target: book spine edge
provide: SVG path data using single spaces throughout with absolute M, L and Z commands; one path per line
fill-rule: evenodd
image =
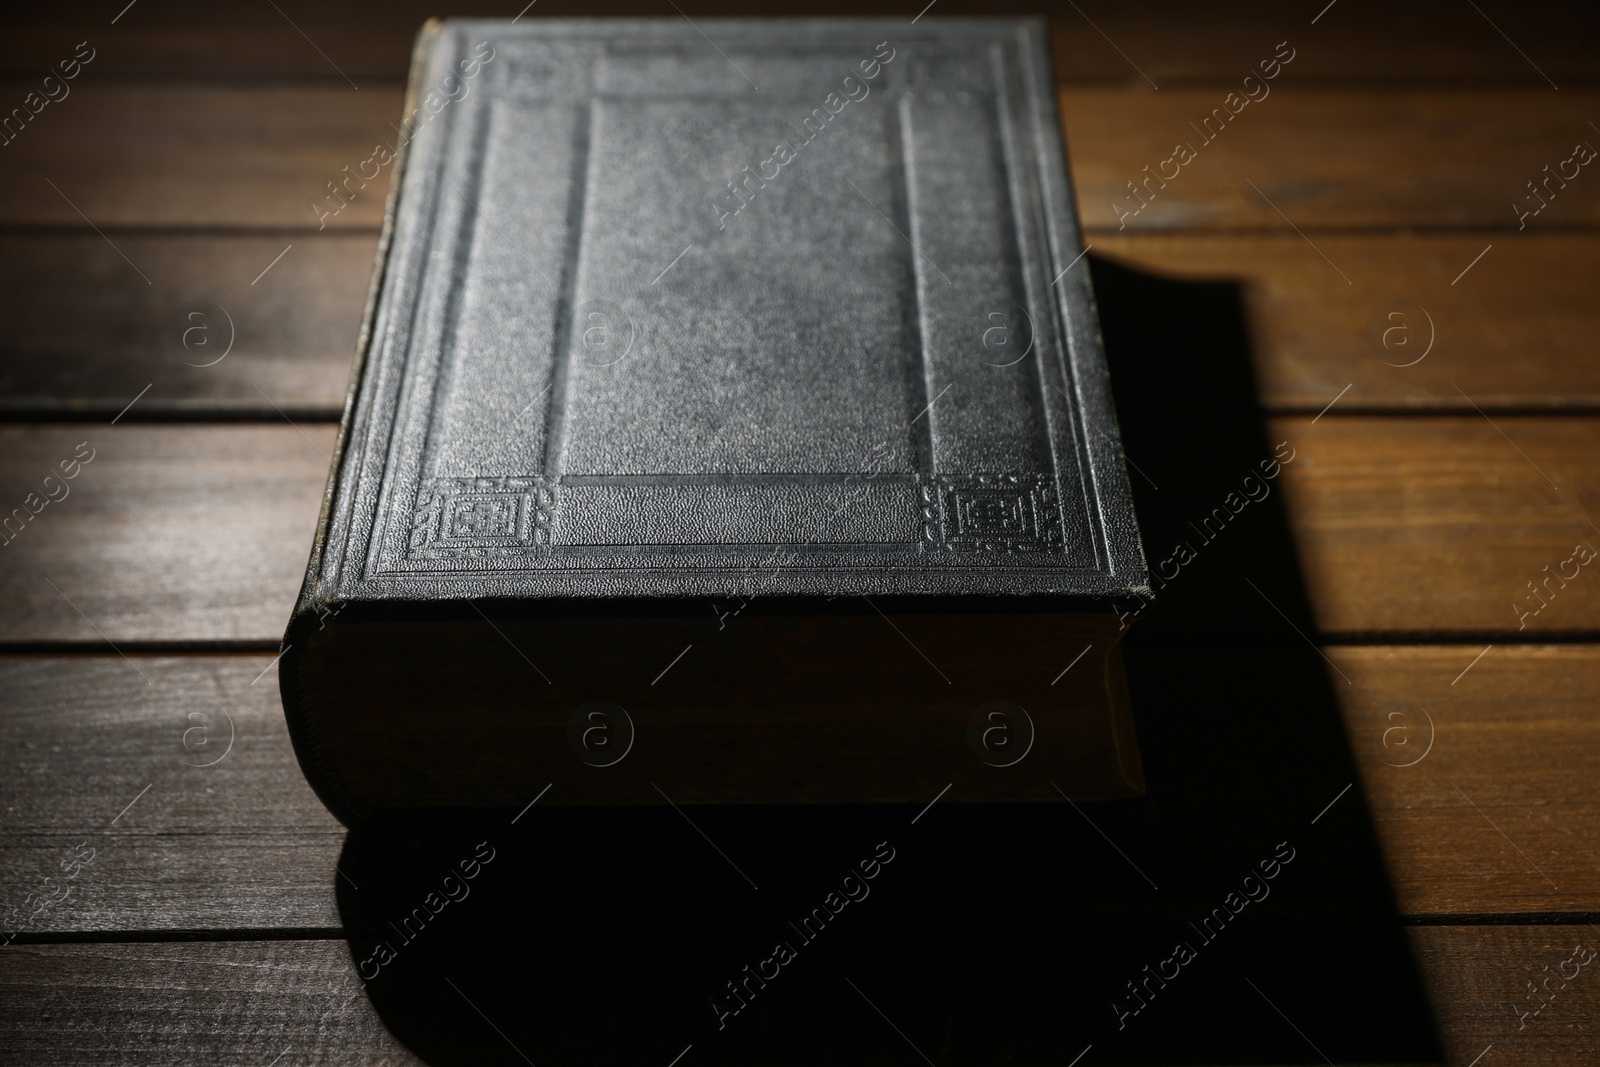
M 361 450 L 354 434 L 358 398 L 364 387 L 382 291 L 388 270 L 398 204 L 409 151 L 409 141 L 397 145 L 395 170 L 386 197 L 383 221 L 346 392 L 344 404 L 304 580 L 281 644 L 278 665 L 279 689 L 291 740 L 306 778 L 319 798 L 344 825 L 352 825 L 357 811 L 335 787 L 335 779 L 324 772 L 314 726 L 314 714 L 298 678 L 300 662 L 313 629 L 321 629 L 340 606 L 337 590 L 337 569 L 343 560 L 349 528 L 345 523 L 335 545 L 332 524 L 344 474 L 354 472 Z M 412 113 L 421 94 L 426 67 L 442 29 L 441 19 L 429 18 L 420 28 L 414 45 L 402 115 Z

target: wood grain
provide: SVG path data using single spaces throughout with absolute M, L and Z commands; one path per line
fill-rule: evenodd
M 1600 263 L 1600 240 L 1584 234 L 1529 234 L 1496 243 L 1457 286 L 1450 284 L 1491 240 L 1468 235 L 1319 235 L 1317 245 L 1350 275 L 1353 285 L 1343 285 L 1313 248 L 1296 235 L 1098 235 L 1092 252 L 1145 271 L 1192 280 L 1232 279 L 1242 286 L 1263 408 L 1316 413 L 1349 385 L 1337 409 L 1473 410 L 1456 385 L 1485 411 L 1600 407 L 1600 364 L 1590 357 L 1600 338 L 1600 312 L 1586 279 Z M 111 419 L 147 384 L 155 383 L 127 418 L 139 419 L 207 412 L 270 417 L 277 414 L 260 393 L 294 416 L 336 419 L 342 404 L 376 241 L 373 235 L 226 236 L 162 235 L 120 237 L 117 244 L 152 278 L 148 287 L 98 235 L 15 235 L 0 237 L 0 313 L 12 326 L 0 343 L 0 414 L 95 413 Z M 199 366 L 221 356 L 229 325 L 216 308 L 231 316 L 236 339 L 230 356 L 212 367 Z M 293 247 L 258 283 L 250 283 L 290 243 Z
M 66 657 L 64 658 L 0 657 L 5 742 L 0 747 L 0 810 L 7 812 L 0 847 L 0 927 L 9 932 L 336 927 L 332 880 L 344 834 L 307 786 L 291 750 L 270 657 Z M 65 890 L 71 895 L 32 918 L 29 892 L 53 898 Z M 88 860 L 69 877 L 75 858 Z
M 1527 1010 L 1539 1005 L 1526 985 L 1558 970 L 1580 944 L 1590 950 L 1600 949 L 1600 939 L 1587 924 L 1580 926 L 1494 927 L 1490 926 L 1417 928 L 1407 932 L 1414 956 L 1430 990 L 1432 1004 L 1451 1064 L 1469 1065 L 1493 1044 L 1494 1050 L 1479 1063 L 1574 1064 L 1591 1062 L 1600 1050 L 1592 1022 L 1600 1005 L 1600 989 L 1587 969 L 1537 1017 L 1523 1020 L 1513 1008 Z M 1558 978 L 1549 989 L 1561 990 Z
M 165 428 L 124 424 L 0 428 L 0 487 L 16 532 L 0 551 L 7 555 L 4 571 L 9 623 L 0 627 L 10 640 L 113 642 L 152 640 L 277 642 L 287 622 L 310 549 L 334 434 L 329 425 Z M 15 509 L 29 510 L 28 493 L 45 493 L 44 478 L 86 442 L 94 457 L 66 486 L 66 498 L 47 503 L 23 525 L 16 521 Z
M 0 226 L 139 227 L 247 227 L 317 231 L 320 217 L 309 206 L 329 195 L 326 185 L 371 157 L 377 141 L 393 143 L 401 109 L 402 87 L 393 83 L 357 92 L 349 88 L 278 86 L 245 88 L 217 86 L 179 88 L 93 83 L 85 72 L 70 97 L 41 111 L 5 149 L 7 166 L 0 173 Z M 337 214 L 324 219 L 328 229 L 374 229 L 381 221 L 388 169 Z M 21 97 L 32 85 L 13 82 L 0 85 L 0 91 Z M 150 272 L 135 260 L 128 268 L 147 277 Z
M 109 652 L 103 655 L 40 657 L 21 655 L 0 656 L 0 688 L 6 693 L 6 750 L 12 762 L 1 786 L 8 833 L 19 835 L 102 833 L 173 835 L 243 828 L 262 836 L 324 835 L 342 832 L 304 782 L 289 744 L 270 655 L 120 656 Z
M 1586 117 L 1600 109 L 1600 94 L 1586 90 L 1445 91 L 1406 89 L 1329 92 L 1295 85 L 1292 65 L 1279 76 L 1270 95 L 1246 107 L 1208 144 L 1191 126 L 1224 102 L 1223 89 L 1069 89 L 1060 96 L 1081 217 L 1089 233 L 1210 228 L 1265 229 L 1474 227 L 1516 234 L 1520 220 L 1511 202 L 1529 197 L 1524 185 L 1572 154 L 1574 143 L 1596 137 Z M 356 167 L 382 142 L 392 144 L 402 95 L 397 84 L 350 88 L 88 85 L 37 117 L 7 149 L 8 166 L 0 175 L 0 226 L 141 227 L 376 228 L 390 170 L 359 189 L 344 209 L 323 219 L 311 209 L 346 166 Z M 1600 222 L 1600 197 L 1583 195 L 1583 172 L 1527 225 L 1530 231 Z M 1145 207 L 1125 185 L 1169 157 L 1180 140 L 1198 153 L 1164 188 L 1152 183 Z M 1340 268 L 1329 265 L 1329 284 L 1341 281 Z
M 1325 647 L 1325 662 L 1245 586 L 1223 546 L 1184 568 L 1215 630 L 1246 611 L 1281 631 L 1277 647 L 1129 649 L 1151 797 L 1128 807 L 1096 806 L 1050 839 L 1099 887 L 1062 899 L 1111 900 L 1142 929 L 1209 895 L 1281 830 L 1306 843 L 1305 878 L 1273 903 L 1310 916 L 1316 949 L 1288 936 L 1246 968 L 1273 1008 L 1245 989 L 1219 1025 L 1250 1041 L 1276 1027 L 1292 1062 L 1313 1062 L 1342 1029 L 1306 1021 L 1345 1004 L 1323 922 L 1387 906 L 1423 921 L 1405 935 L 1431 1005 L 1400 998 L 1356 1014 L 1436 1030 L 1450 1064 L 1591 1063 L 1598 1054 L 1589 968 L 1535 1017 L 1528 987 L 1599 936 L 1590 926 L 1516 923 L 1594 914 L 1600 815 L 1591 782 L 1600 751 L 1600 645 L 1505 644 L 1532 635 L 1592 636 L 1600 627 L 1600 586 L 1586 568 L 1518 631 L 1533 582 L 1593 538 L 1595 419 L 1513 413 L 1595 408 L 1593 287 L 1598 199 L 1585 172 L 1520 233 L 1513 201 L 1579 139 L 1597 144 L 1593 9 L 1348 0 L 1291 11 L 1263 0 L 1212 8 L 1085 0 L 1050 24 L 1081 211 L 1096 253 L 1155 272 L 1242 282 L 1262 403 L 1278 413 L 1265 432 L 1297 449 L 1279 484 L 1310 605 L 1299 609 L 1292 566 L 1255 575 L 1305 631 L 1459 643 Z M 13 14 L 0 40 L 0 90 L 15 104 L 86 35 L 100 52 L 72 89 L 9 144 L 0 178 L 0 414 L 110 418 L 150 386 L 118 425 L 0 426 L 0 518 L 86 439 L 97 457 L 0 552 L 1 641 L 79 646 L 0 658 L 0 924 L 90 847 L 64 901 L 34 919 L 34 938 L 264 937 L 270 940 L 139 944 L 12 944 L 0 950 L 0 1058 L 17 1063 L 415 1063 L 356 982 L 336 900 L 345 835 L 303 783 L 282 724 L 270 654 L 140 655 L 137 642 L 276 642 L 301 575 L 326 472 L 329 425 L 140 427 L 131 420 L 202 414 L 329 419 L 340 403 L 387 174 L 318 232 L 310 201 L 392 132 L 415 26 L 458 5 L 352 2 L 223 10 L 191 0 L 128 8 L 56 4 Z M 1278 81 L 1120 230 L 1115 202 L 1256 64 L 1286 39 L 1297 56 Z M 1199 471 L 1183 446 L 1127 439 L 1130 457 L 1173 494 L 1167 472 L 1226 494 L 1235 473 Z M 181 343 L 189 312 L 214 306 L 236 318 L 237 348 L 212 368 Z M 1414 367 L 1380 339 L 1398 300 L 1431 316 L 1436 346 Z M 671 13 L 655 7 L 544 0 L 527 16 Z M 1157 904 L 1105 843 L 1108 839 L 1168 887 Z M 912 9 L 826 5 L 792 13 L 910 16 Z M 1027 12 L 945 0 L 928 16 Z M 684 7 L 692 18 L 746 13 L 720 0 Z M 1348 412 L 1414 408 L 1451 416 L 1355 417 Z M 1236 528 L 1246 558 L 1277 536 Z M 1352 986 L 1392 989 L 1404 979 L 1357 974 Z M 227 728 L 234 747 L 207 763 Z M 1346 781 L 1355 787 L 1309 824 Z M 1240 983 L 1225 965 L 1205 981 Z
M 1197 128 L 1225 98 L 1220 90 L 1137 91 L 1101 89 L 1067 90 L 1061 100 L 1080 213 L 1085 230 L 1269 229 L 1474 227 L 1517 233 L 1520 218 L 1511 204 L 1520 197 L 1535 205 L 1524 185 L 1571 155 L 1575 144 L 1597 140 L 1586 116 L 1596 110 L 1596 97 L 1586 93 L 1389 90 L 1318 91 L 1295 85 L 1292 65 L 1280 75 L 1270 96 L 1245 106 L 1209 143 Z M 1600 197 L 1584 195 L 1576 185 L 1587 177 L 1580 169 L 1571 187 L 1560 191 L 1527 229 L 1593 224 L 1600 216 Z M 1143 188 L 1145 165 L 1156 175 L 1181 142 L 1197 154 L 1186 166 L 1163 168 L 1172 181 Z M 1332 283 L 1343 284 L 1338 267 L 1326 263 Z M 1125 185 L 1137 180 L 1148 204 Z
M 1285 472 L 1286 502 L 1318 628 L 1327 633 L 1411 632 L 1546 633 L 1600 629 L 1600 584 L 1587 568 L 1567 563 L 1579 542 L 1600 549 L 1600 533 L 1589 518 L 1599 500 L 1591 459 L 1600 443 L 1600 422 L 1588 419 L 1472 415 L 1425 418 L 1275 418 L 1269 430 L 1300 450 Z M 1565 586 L 1558 576 L 1546 590 L 1542 582 L 1559 570 L 1579 575 Z
M 336 419 L 342 407 L 376 246 L 375 235 L 215 236 L 118 236 L 118 247 L 150 277 L 148 286 L 104 239 L 95 234 L 0 236 L 0 316 L 9 326 L 0 344 L 0 413 L 116 416 L 137 394 L 151 386 L 125 418 L 140 419 L 197 412 L 277 417 L 277 411 L 325 419 Z
M 0 951 L 0 986 L 5 989 L 2 1029 L 10 1063 L 181 1064 L 196 1062 L 261 1065 L 273 1063 L 376 1064 L 421 1064 L 385 1028 L 358 985 L 350 989 L 345 980 L 356 976 L 349 950 L 341 940 L 238 943 L 11 947 Z
M 1600 841 L 1600 800 L 1589 787 L 1590 770 L 1600 763 L 1600 725 L 1591 712 L 1600 697 L 1600 650 L 1592 646 L 1545 646 L 1495 646 L 1474 663 L 1479 647 L 1344 647 L 1328 651 L 1333 663 L 1351 679 L 1347 687 L 1332 679 L 1374 823 L 1388 861 L 1400 908 L 1404 914 L 1439 914 L 1589 911 L 1600 894 L 1595 845 Z
M 1328 635 L 1490 634 L 1591 632 L 1600 628 L 1600 581 L 1591 581 L 1586 567 L 1565 587 L 1551 585 L 1544 608 L 1524 619 L 1512 605 L 1520 599 L 1529 613 L 1541 603 L 1527 586 L 1570 558 L 1577 542 L 1600 543 L 1585 511 L 1600 491 L 1592 458 L 1600 444 L 1600 421 L 1584 418 L 1473 415 L 1407 418 L 1286 416 L 1269 419 L 1267 432 L 1297 451 L 1280 481 L 1319 629 Z M 0 641 L 275 641 L 280 637 L 305 565 L 326 473 L 333 428 L 320 425 L 155 427 L 124 423 L 114 427 L 15 426 L 0 428 L 0 499 L 22 509 L 48 470 L 87 440 L 97 456 L 69 485 L 70 497 L 46 505 L 0 551 L 8 555 L 0 583 L 11 609 L 0 621 Z M 1168 452 L 1154 455 L 1129 439 L 1128 454 L 1159 483 L 1185 457 Z M 1270 611 L 1233 575 L 1230 600 L 1213 608 L 1271 620 Z M 1235 487 L 1236 471 L 1185 472 L 1215 482 L 1217 507 Z M 1161 567 L 1175 546 L 1151 541 L 1145 549 L 1153 567 Z M 1207 571 L 1207 545 L 1199 541 L 1191 571 Z
M 1144 84 L 1144 74 L 1163 87 L 1174 81 L 1232 81 L 1242 77 L 1277 41 L 1287 38 L 1305 49 L 1298 72 L 1304 78 L 1374 82 L 1493 82 L 1549 88 L 1540 71 L 1564 87 L 1597 79 L 1593 56 L 1583 43 L 1596 35 L 1593 11 L 1566 5 L 1481 5 L 1494 24 L 1465 5 L 1439 0 L 1420 0 L 1400 10 L 1376 0 L 1345 0 L 1312 25 L 1316 10 L 1291 12 L 1264 0 L 1243 0 L 1220 10 L 1169 2 L 1126 5 L 1086 1 L 1051 17 L 1057 73 L 1064 81 Z M 405 0 L 381 5 L 365 0 L 284 8 L 294 24 L 265 6 L 220 10 L 196 0 L 172 0 L 90 34 L 104 48 L 92 69 L 99 75 L 203 78 L 288 78 L 342 83 L 345 74 L 366 89 L 366 79 L 403 79 L 415 30 L 427 16 L 486 15 L 482 6 L 450 0 Z M 19 12 L 0 45 L 0 71 L 25 75 L 50 66 L 100 19 L 76 3 Z M 583 16 L 662 17 L 661 5 L 633 0 L 541 0 L 523 19 Z M 784 2 L 762 7 L 765 15 L 910 17 L 903 3 Z M 1038 4 L 942 1 L 927 18 L 1039 14 Z M 679 5 L 694 19 L 748 15 L 748 8 L 726 0 Z M 1494 30 L 1503 25 L 1530 59 L 1526 59 Z
M 155 1064 L 194 1062 L 267 1064 L 276 1056 L 326 1064 L 423 1063 L 388 1032 L 360 986 L 348 946 L 340 940 L 180 944 L 15 946 L 0 952 L 0 1029 L 12 1063 Z M 1589 1063 L 1600 1050 L 1591 1023 L 1599 996 L 1586 970 L 1537 1017 L 1522 1021 L 1510 1008 L 1528 997 L 1524 983 L 1571 958 L 1575 945 L 1596 946 L 1598 938 L 1585 926 L 1447 926 L 1412 928 L 1406 934 L 1417 969 L 1426 987 L 1448 1063 L 1465 1067 L 1492 1046 L 1499 1062 L 1558 1065 Z M 1236 1026 L 1244 1029 L 1283 1025 L 1265 1004 L 1241 998 Z M 1285 999 L 1279 982 L 1255 976 L 1275 991 L 1292 1018 L 1307 1008 Z
M 1094 252 L 1136 268 L 1193 280 L 1234 279 L 1242 288 L 1262 406 L 1270 411 L 1298 410 L 1315 414 L 1348 387 L 1336 409 L 1473 410 L 1457 385 L 1483 410 L 1593 408 L 1600 400 L 1600 366 L 1591 356 L 1600 338 L 1600 313 L 1587 280 L 1600 264 L 1600 241 L 1586 235 L 1529 233 L 1509 238 L 1456 234 L 1318 235 L 1315 244 L 1351 278 L 1346 286 L 1311 245 L 1297 235 L 1176 234 L 1168 236 L 1107 234 L 1093 236 Z M 1457 284 L 1451 284 L 1491 242 L 1493 247 Z

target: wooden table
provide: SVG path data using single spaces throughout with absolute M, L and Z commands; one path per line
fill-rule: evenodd
M 1098 1034 L 1061 1033 L 1053 1062 L 1150 1062 L 1430 1060 L 1466 1065 L 1594 1062 L 1600 977 L 1574 966 L 1574 946 L 1600 951 L 1600 579 L 1574 546 L 1600 545 L 1591 504 L 1600 503 L 1599 171 L 1569 162 L 1578 143 L 1600 144 L 1594 13 L 1503 4 L 1239 3 L 1226 12 L 1084 2 L 1052 18 L 1061 101 L 1150 560 L 1175 577 L 1127 649 L 1151 795 L 1142 802 L 1062 811 L 1051 846 L 1084 866 L 1061 900 L 1132 932 L 1204 913 L 1282 839 L 1304 856 L 1278 886 L 1273 922 L 1291 926 L 1195 985 L 1238 983 L 1237 1012 L 1191 1040 L 1122 1045 L 1105 1005 L 1138 968 L 1080 978 L 1104 1024 Z M 385 175 L 319 228 L 310 202 L 393 132 L 414 28 L 452 4 L 270 4 L 227 13 L 187 0 L 30 8 L 0 34 L 0 106 L 18 106 L 56 62 L 93 49 L 66 96 L 32 116 L 0 151 L 1 509 L 20 508 L 0 549 L 0 930 L 0 1060 L 19 1063 L 412 1063 L 357 983 L 337 886 L 345 834 L 303 783 L 284 728 L 272 664 L 309 547 L 381 216 Z M 1198 524 L 1279 444 L 1291 453 L 1272 494 L 1203 535 Z M 1391 986 L 1356 933 L 1344 964 L 1338 938 L 1301 936 L 1375 922 L 1395 947 Z M 1225 102 L 1260 61 L 1293 50 L 1267 95 L 1233 112 Z M 944 1067 L 934 1022 L 913 1016 L 906 1038 Z M 1179 142 L 1200 145 L 1175 178 L 1144 184 Z M 1226 126 L 1206 142 L 1193 125 L 1227 107 Z M 890 1034 L 885 1061 L 922 1062 Z M 691 17 L 738 13 L 731 4 L 695 4 Z M 862 13 L 837 2 L 796 14 Z M 927 17 L 973 12 L 946 0 Z M 580 12 L 545 0 L 537 16 Z M 74 479 L 44 479 L 76 458 Z

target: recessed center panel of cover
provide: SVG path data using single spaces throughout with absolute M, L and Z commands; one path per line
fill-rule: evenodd
M 872 99 L 839 115 L 808 142 L 802 139 L 803 98 L 788 102 L 598 100 L 592 107 L 585 202 L 573 300 L 577 313 L 566 346 L 562 430 L 549 464 L 566 481 L 585 476 L 755 476 L 859 474 L 871 463 L 884 473 L 911 473 L 912 370 L 918 359 L 907 248 L 863 196 L 890 213 L 904 211 L 893 110 Z M 596 325 L 613 334 L 599 346 Z

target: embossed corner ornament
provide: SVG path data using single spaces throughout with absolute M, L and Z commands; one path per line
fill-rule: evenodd
M 925 540 L 930 548 L 951 551 L 1008 552 L 1056 552 L 1062 549 L 1063 536 L 1056 493 L 1049 475 L 977 474 L 962 476 L 941 476 L 920 486 Z
M 497 550 L 549 544 L 556 498 L 555 487 L 541 478 L 521 477 L 438 479 L 420 490 L 413 514 L 408 548 L 413 555 L 425 558 L 438 555 L 471 556 L 491 554 Z

